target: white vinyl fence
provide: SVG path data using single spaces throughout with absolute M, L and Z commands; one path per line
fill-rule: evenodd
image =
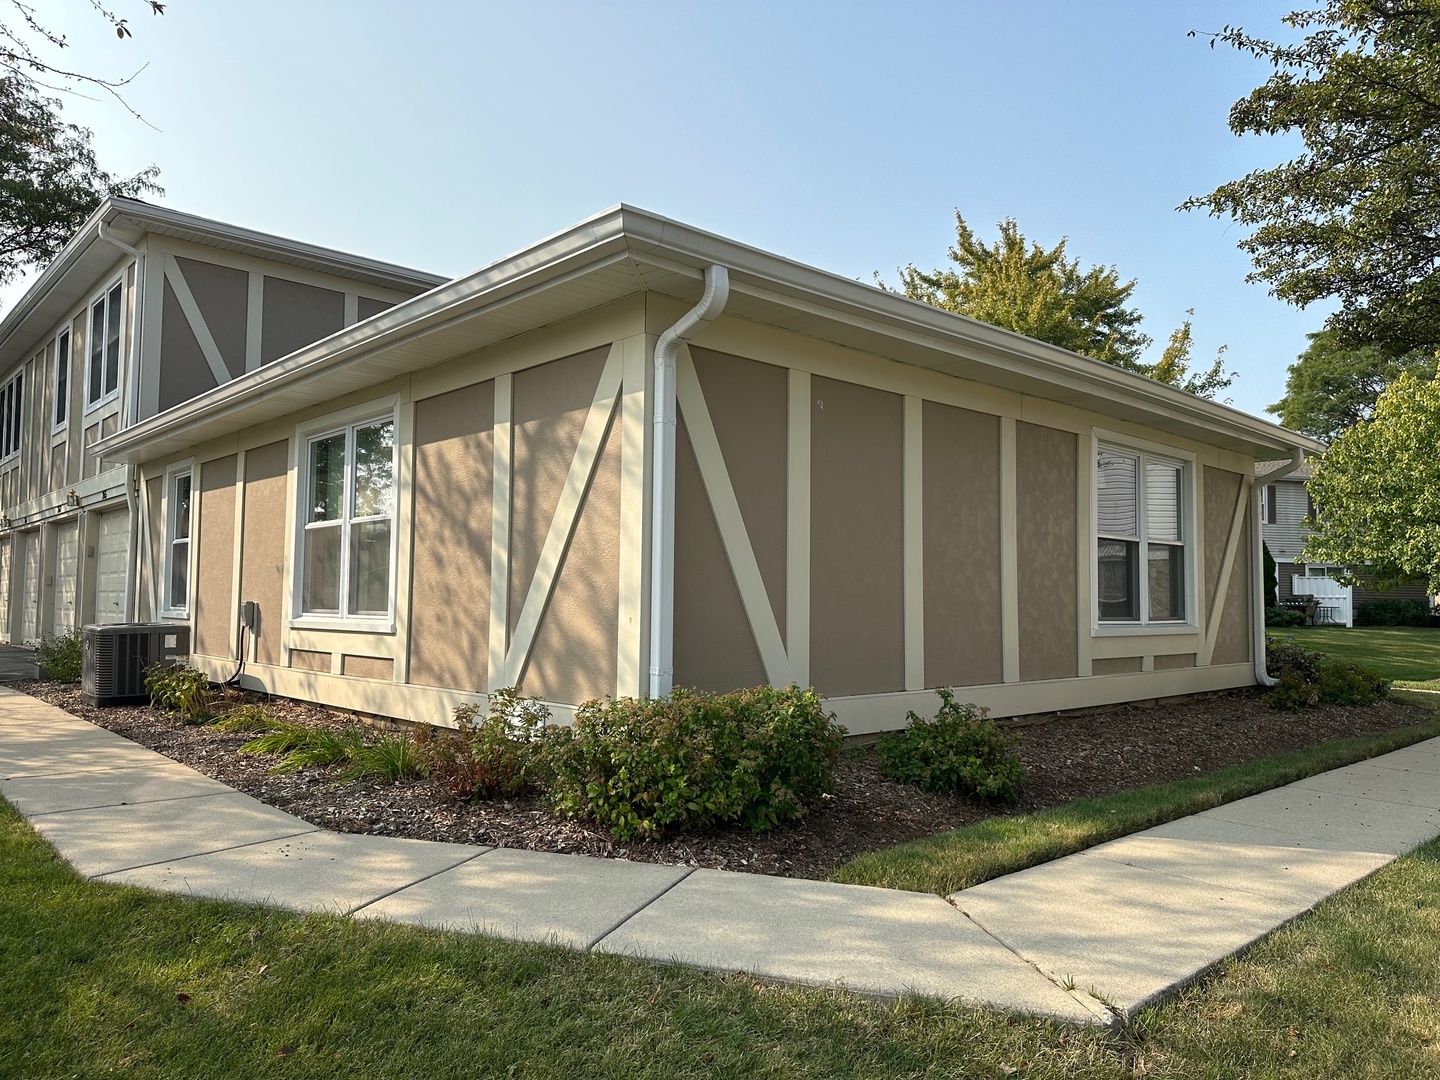
M 1316 624 L 1343 625 L 1347 627 L 1354 627 L 1353 587 L 1339 584 L 1334 578 L 1317 576 L 1292 575 L 1292 594 L 1314 596 L 1319 604 L 1315 619 Z

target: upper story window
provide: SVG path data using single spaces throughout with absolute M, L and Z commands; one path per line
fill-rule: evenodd
M 306 443 L 301 490 L 302 529 L 298 589 L 300 614 L 339 618 L 388 619 L 393 611 L 393 518 L 395 510 L 395 422 L 393 416 L 370 419 L 310 437 Z
M 167 517 L 167 563 L 165 604 L 167 611 L 182 614 L 188 610 L 188 595 L 192 517 L 192 473 L 188 470 L 171 473 L 167 483 L 168 512 Z
M 71 341 L 71 331 L 67 328 L 57 336 L 55 354 L 55 383 L 53 429 L 58 430 L 66 426 L 68 422 L 69 400 L 69 376 L 72 354 Z
M 1188 619 L 1187 549 L 1190 527 L 1185 509 L 1189 467 L 1184 462 L 1140 450 L 1100 444 L 1096 467 L 1097 579 L 1098 617 L 1102 623 L 1177 623 Z
M 7 459 L 20 450 L 23 418 L 23 386 L 24 376 L 22 371 L 17 373 L 0 388 L 0 459 Z
M 116 282 L 109 290 L 92 304 L 90 311 L 90 337 L 87 370 L 86 406 L 92 406 L 109 399 L 118 392 L 119 380 L 123 309 L 123 282 Z
M 1266 524 L 1276 524 L 1278 504 L 1276 485 L 1270 484 L 1262 487 L 1261 493 L 1262 521 Z

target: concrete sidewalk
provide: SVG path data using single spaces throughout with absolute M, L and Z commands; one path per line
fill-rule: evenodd
M 26 696 L 0 688 L 0 791 L 79 872 L 94 879 L 174 892 L 539 941 L 880 995 L 909 991 L 1089 1024 L 1107 1024 L 1161 997 L 1341 889 L 1440 832 L 1440 739 L 1422 744 L 1135 835 L 943 898 L 927 894 L 575 856 L 326 832 L 89 723 Z

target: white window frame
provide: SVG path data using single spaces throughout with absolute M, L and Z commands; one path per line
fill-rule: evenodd
M 16 459 L 23 447 L 24 426 L 25 369 L 23 363 L 13 374 L 0 383 L 0 463 L 7 463 Z M 11 407 L 5 399 L 13 393 L 14 418 L 7 414 Z M 10 448 L 7 433 L 13 433 L 14 447 Z
M 1091 605 L 1091 635 L 1095 637 L 1138 635 L 1193 634 L 1199 631 L 1199 592 L 1197 576 L 1198 509 L 1195 456 L 1192 452 L 1119 433 L 1093 429 L 1088 467 L 1090 471 L 1089 562 Z M 1133 620 L 1101 620 L 1099 606 L 1099 510 L 1098 457 L 1103 448 L 1139 457 L 1137 504 L 1140 550 L 1138 618 Z M 1149 577 L 1147 563 L 1144 469 L 1147 460 L 1180 467 L 1180 541 L 1184 549 L 1184 618 L 1177 620 L 1152 620 L 1149 615 Z
M 73 323 L 68 323 L 56 333 L 54 341 L 55 368 L 52 374 L 52 397 L 51 401 L 52 421 L 51 434 L 57 434 L 66 430 L 68 426 L 72 397 L 74 391 L 72 366 L 74 346 Z M 58 422 L 54 420 L 54 411 L 59 403 L 60 376 L 63 370 L 65 374 L 66 396 L 64 414 Z M 61 343 L 63 339 L 67 346 L 62 355 Z
M 401 428 L 398 396 L 336 412 L 297 427 L 291 444 L 292 494 L 289 510 L 293 517 L 288 556 L 289 626 L 296 629 L 335 630 L 393 635 L 396 631 L 396 617 L 401 490 Z M 392 500 L 390 511 L 389 593 L 387 611 L 384 615 L 349 615 L 349 529 L 352 524 L 354 430 L 387 421 L 393 423 L 392 472 Z M 309 448 L 314 441 L 345 432 L 346 436 L 340 575 L 340 614 L 309 613 L 304 611 L 304 547 L 309 489 Z
M 122 270 L 91 298 L 85 307 L 86 361 L 84 368 L 83 402 L 85 415 L 100 409 L 119 398 L 126 366 L 125 343 L 127 329 L 127 289 L 125 283 L 125 271 Z M 108 298 L 117 285 L 120 289 L 119 312 L 113 313 L 119 324 L 119 350 L 116 385 L 113 389 L 106 390 L 104 377 L 105 355 L 104 347 L 109 339 L 111 313 Z M 101 302 L 106 305 L 105 327 L 100 355 L 101 373 L 100 396 L 94 401 L 90 400 L 92 366 L 95 360 L 94 341 L 94 310 Z
M 195 483 L 196 473 L 194 458 L 188 458 L 168 466 L 165 473 L 161 509 L 165 519 L 162 534 L 161 577 L 158 583 L 161 600 L 160 611 L 161 618 L 188 619 L 193 606 L 195 586 L 195 564 L 194 560 L 196 533 L 199 521 L 199 492 Z M 176 516 L 175 493 L 176 480 L 187 475 L 191 482 L 190 508 L 187 541 L 186 593 L 183 606 L 177 606 L 171 603 L 170 589 L 174 558 Z

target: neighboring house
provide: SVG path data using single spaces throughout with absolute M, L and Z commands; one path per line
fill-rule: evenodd
M 147 512 L 134 469 L 104 464 L 94 448 L 97 442 L 438 284 L 441 278 L 116 197 L 107 199 L 0 323 L 0 641 L 28 642 L 89 623 L 133 620 L 136 609 L 136 523 Z M 172 473 L 172 507 L 182 524 L 172 541 L 182 551 L 188 480 Z M 182 558 L 164 606 L 179 617 L 185 610 Z
M 1261 498 L 1264 541 L 1277 565 L 1277 598 L 1283 601 L 1299 594 L 1318 596 L 1333 621 L 1351 624 L 1355 607 L 1370 600 L 1383 599 L 1410 599 L 1423 601 L 1427 599 L 1426 584 L 1421 582 L 1381 591 L 1365 583 L 1363 567 L 1358 573 L 1361 582 L 1353 586 L 1341 585 L 1334 577 L 1346 568 L 1305 563 L 1303 549 L 1315 508 L 1305 485 L 1314 473 L 1308 460 L 1287 477 L 1262 485 Z M 1256 465 L 1257 474 L 1271 471 L 1279 462 L 1261 462 Z
M 555 705 L 558 717 L 591 697 L 776 684 L 815 685 L 853 733 L 903 726 L 907 709 L 933 713 L 937 686 L 1008 716 L 1254 684 L 1261 589 L 1254 462 L 1322 447 L 1262 420 L 1066 351 L 623 205 L 102 439 L 97 452 L 141 471 L 147 516 L 140 592 L 143 617 L 177 618 L 181 593 L 201 669 L 267 691 L 387 716 L 446 724 L 455 706 L 509 685 Z M 189 477 L 193 502 L 178 493 L 176 477 Z

